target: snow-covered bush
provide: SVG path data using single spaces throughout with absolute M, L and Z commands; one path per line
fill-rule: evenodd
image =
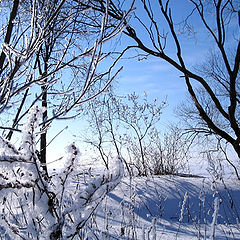
M 148 98 L 146 93 L 142 97 L 134 93 L 124 96 L 117 96 L 112 92 L 110 92 L 88 103 L 86 114 L 88 118 L 90 133 L 90 137 L 86 138 L 86 133 L 84 130 L 84 141 L 92 146 L 96 150 L 96 154 L 101 158 L 106 166 L 108 165 L 108 159 L 112 154 L 112 150 L 119 155 L 124 156 L 126 168 L 131 175 L 145 176 L 150 175 L 176 174 L 185 170 L 189 157 L 188 150 L 191 142 L 182 134 L 182 130 L 177 126 L 173 126 L 167 129 L 166 133 L 162 134 L 160 128 L 160 124 L 162 112 L 166 105 L 165 101 L 159 103 L 157 99 L 151 100 Z
M 75 178 L 83 173 L 78 163 L 80 159 L 80 152 L 74 143 L 69 146 L 65 166 L 63 171 L 49 176 L 43 169 L 36 153 L 36 130 L 38 126 L 38 120 L 42 112 L 42 108 L 34 107 L 31 110 L 22 132 L 22 141 L 18 149 L 8 141 L 0 137 L 0 159 L 1 163 L 0 178 L 0 219 L 1 225 L 0 234 L 1 238 L 8 239 L 81 239 L 80 231 L 86 223 L 98 205 L 108 192 L 115 188 L 120 181 L 123 175 L 123 168 L 122 159 L 118 157 L 114 161 L 111 170 L 104 170 L 96 176 L 86 174 L 82 181 L 77 184 L 73 183 Z

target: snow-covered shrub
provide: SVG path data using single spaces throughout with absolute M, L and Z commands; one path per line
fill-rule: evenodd
M 55 173 L 51 176 L 48 176 L 41 166 L 36 153 L 36 130 L 38 126 L 38 119 L 42 112 L 42 108 L 34 107 L 30 112 L 22 133 L 22 140 L 20 148 L 18 149 L 8 141 L 0 137 L 0 159 L 1 163 L 0 178 L 0 220 L 1 224 L 0 237 L 6 239 L 74 239 L 81 239 L 80 232 L 98 205 L 108 192 L 115 188 L 120 181 L 123 175 L 123 168 L 122 159 L 118 157 L 113 161 L 111 170 L 104 170 L 96 176 L 89 175 L 82 178 L 82 182 L 74 185 L 74 179 L 82 172 L 78 164 L 80 157 L 80 152 L 74 143 L 69 146 L 64 170 L 60 173 Z
M 108 160 L 113 153 L 124 156 L 126 168 L 129 174 L 141 176 L 152 175 L 175 174 L 181 171 L 185 170 L 188 158 L 189 141 L 183 137 L 181 129 L 175 126 L 168 129 L 167 134 L 160 134 L 159 123 L 161 119 L 162 111 L 166 105 L 165 101 L 159 103 L 157 99 L 149 100 L 146 93 L 142 97 L 134 93 L 124 96 L 117 96 L 112 91 L 88 103 L 86 114 L 88 117 L 90 136 L 86 138 L 86 132 L 84 132 L 84 141 L 93 147 L 96 153 L 103 161 L 106 166 L 108 166 Z
M 182 134 L 182 130 L 176 126 L 173 126 L 167 129 L 169 130 L 162 137 L 160 133 L 157 128 L 152 128 L 149 134 L 147 143 L 145 143 L 145 155 L 148 171 L 152 175 L 156 175 L 177 174 L 186 171 L 188 161 L 190 157 L 189 151 L 189 144 L 186 138 Z

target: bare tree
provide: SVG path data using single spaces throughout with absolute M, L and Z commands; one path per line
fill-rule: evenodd
M 146 92 L 143 97 L 139 96 L 134 93 L 124 96 L 118 96 L 111 91 L 90 103 L 87 114 L 89 123 L 90 133 L 90 137 L 87 137 L 86 130 L 83 137 L 84 141 L 95 148 L 107 167 L 108 165 L 108 159 L 114 153 L 126 159 L 125 165 L 129 174 L 146 175 L 151 174 L 156 175 L 177 173 L 177 168 L 184 162 L 183 158 L 184 152 L 187 148 L 183 147 L 183 139 L 180 135 L 180 131 L 175 130 L 171 133 L 167 133 L 163 139 L 160 136 L 158 123 L 159 124 L 163 108 L 167 105 L 163 100 L 160 104 L 156 98 L 152 101 L 148 98 Z
M 107 89 L 112 81 L 121 69 L 114 71 L 111 65 L 115 65 L 115 61 L 109 62 L 100 74 L 97 67 L 101 63 L 111 54 L 103 51 L 105 43 L 110 40 L 122 31 L 123 25 L 122 23 L 115 28 L 109 27 L 110 23 L 107 10 L 109 6 L 108 1 L 102 3 L 105 8 L 105 13 L 101 14 L 88 7 L 84 7 L 76 1 L 59 0 L 53 1 L 47 1 L 35 0 L 30 2 L 15 0 L 7 4 L 2 2 L 0 7 L 4 10 L 10 8 L 9 13 L 10 15 L 6 22 L 2 22 L 2 33 L 3 39 L 0 60 L 0 111 L 3 116 L 9 113 L 14 115 L 11 125 L 7 124 L 1 127 L 4 131 L 5 136 L 10 140 L 14 131 L 21 131 L 21 124 L 31 106 L 40 101 L 45 110 L 42 117 L 42 130 L 39 156 L 44 168 L 46 168 L 46 149 L 47 145 L 46 136 L 47 131 L 51 123 L 54 119 L 69 118 L 79 113 L 74 112 L 74 108 L 85 102 L 94 98 Z M 7 133 L 6 134 L 6 130 L 11 130 Z
M 109 88 L 107 92 L 103 95 L 93 101 L 87 103 L 85 115 L 87 119 L 89 128 L 89 136 L 84 131 L 83 141 L 91 145 L 96 149 L 104 163 L 107 168 L 109 160 L 114 155 L 122 156 L 122 152 L 125 144 L 123 139 L 121 135 L 123 129 L 121 123 L 120 117 L 121 113 L 119 112 L 121 107 L 122 107 L 121 102 L 122 96 L 117 96 L 114 92 L 112 88 Z M 127 162 L 124 162 L 128 173 L 131 173 Z
M 138 95 L 134 93 L 127 96 L 129 102 L 119 104 L 119 119 L 123 124 L 127 130 L 126 139 L 126 144 L 128 149 L 131 153 L 132 158 L 132 162 L 137 168 L 139 172 L 139 175 L 147 175 L 150 168 L 148 160 L 147 162 L 147 157 L 148 145 L 151 145 L 151 141 L 147 140 L 150 132 L 160 120 L 160 117 L 162 113 L 162 109 L 166 106 L 166 102 L 158 103 L 157 99 L 154 99 L 151 103 L 147 98 L 147 93 L 144 98 L 140 100 Z
M 116 158 L 115 164 L 111 166 L 111 170 L 104 169 L 102 173 L 94 176 L 90 172 L 85 174 L 80 167 L 79 158 L 79 150 L 73 143 L 69 146 L 65 165 L 63 171 L 49 176 L 46 171 L 46 133 L 52 121 L 56 119 L 68 119 L 77 114 L 76 107 L 95 98 L 107 89 L 112 81 L 121 69 L 113 71 L 114 60 L 99 72 L 97 67 L 111 54 L 103 51 L 105 43 L 122 31 L 123 25 L 116 28 L 109 28 L 108 7 L 108 1 L 104 2 L 105 14 L 99 14 L 94 10 L 83 7 L 76 2 L 64 0 L 45 1 L 37 0 L 32 1 L 18 0 L 0 2 L 1 9 L 11 16 L 1 21 L 1 33 L 2 39 L 0 62 L 0 107 L 1 121 L 6 124 L 1 126 L 3 137 L 0 137 L 0 160 L 1 164 L 0 179 L 1 202 L 0 206 L 1 216 L 1 238 L 12 239 L 64 239 L 85 238 L 81 231 L 96 208 L 106 195 L 110 191 L 118 184 L 123 175 L 123 167 L 121 158 Z M 13 144 L 10 142 L 15 131 L 19 132 L 23 140 L 19 143 Z M 37 141 L 41 138 L 40 154 L 39 154 Z M 72 182 L 78 178 L 78 182 L 74 187 Z M 10 122 L 3 119 L 11 115 Z M 41 106 L 36 106 L 40 102 Z
M 181 79 L 184 79 L 190 96 L 198 114 L 205 124 L 207 131 L 212 134 L 216 135 L 230 143 L 240 159 L 240 125 L 238 116 L 239 110 L 239 74 L 240 52 L 240 43 L 239 36 L 235 33 L 239 32 L 240 23 L 239 4 L 237 1 L 225 0 L 214 0 L 210 1 L 196 0 L 185 1 L 186 6 L 190 8 L 189 13 L 182 17 L 185 20 L 180 23 L 176 19 L 178 10 L 174 5 L 174 1 L 168 0 L 148 1 L 150 0 L 139 0 L 138 3 L 140 10 L 136 9 L 132 21 L 125 22 L 126 28 L 123 33 L 133 39 L 136 44 L 127 48 L 136 48 L 142 51 L 146 56 L 150 55 L 164 60 L 182 73 Z M 205 34 L 206 40 L 213 47 L 218 60 L 222 65 L 222 69 L 216 69 L 219 65 L 209 70 L 215 80 L 214 85 L 205 74 L 191 68 L 184 58 L 183 46 L 186 34 L 191 34 L 195 32 L 194 23 L 204 26 L 201 34 Z M 124 11 L 118 1 L 111 1 L 109 9 L 109 15 L 116 20 L 121 21 L 124 16 Z M 101 12 L 104 12 L 99 0 L 95 0 L 86 2 L 86 4 Z M 204 100 L 202 99 L 202 93 L 197 90 L 199 86 L 204 90 Z M 224 94 L 219 95 L 217 89 L 224 89 Z M 211 109 L 208 107 L 211 102 Z M 222 128 L 223 125 L 227 127 Z

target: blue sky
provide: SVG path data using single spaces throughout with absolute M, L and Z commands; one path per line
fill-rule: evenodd
M 174 112 L 174 108 L 185 98 L 186 94 L 186 88 L 183 80 L 179 78 L 179 73 L 172 67 L 168 64 L 158 59 L 150 58 L 147 60 L 139 62 L 136 60 L 129 60 L 132 62 L 129 64 L 126 63 L 120 77 L 118 81 L 119 85 L 118 91 L 120 94 L 124 94 L 134 92 L 138 94 L 143 96 L 144 92 L 147 93 L 149 98 L 152 99 L 157 98 L 159 102 L 167 100 L 168 105 L 163 111 L 163 122 L 174 120 L 175 119 Z
M 132 56 L 136 53 L 132 51 L 126 54 L 124 59 L 119 62 L 118 66 L 122 65 L 123 69 L 117 78 L 117 83 L 113 83 L 117 88 L 117 93 L 122 95 L 134 92 L 138 94 L 143 95 L 145 91 L 151 99 L 158 98 L 160 102 L 167 98 L 168 107 L 163 110 L 162 119 L 160 124 L 164 130 L 169 123 L 179 121 L 176 117 L 174 113 L 175 108 L 177 108 L 181 102 L 186 100 L 187 92 L 184 79 L 179 77 L 183 75 L 167 63 L 158 58 L 151 57 L 139 62 L 137 58 L 127 59 L 128 57 Z M 198 19 L 193 16 L 191 23 L 195 26 L 194 30 L 196 34 L 195 37 L 184 35 L 179 36 L 182 42 L 183 56 L 187 67 L 191 69 L 196 63 L 200 63 L 206 57 L 208 52 L 212 47 L 212 40 L 207 33 L 203 31 L 203 26 L 199 24 Z M 76 139 L 71 135 L 77 134 L 85 124 L 80 120 L 75 120 L 73 121 L 58 121 L 54 123 L 49 135 L 49 139 L 50 139 L 67 125 L 70 126 L 59 137 L 54 140 L 54 144 L 50 145 L 48 151 L 53 153 L 50 158 L 53 159 L 56 155 L 54 150 L 57 146 L 61 146 L 62 152 L 65 146 Z M 190 11 L 189 5 L 189 1 L 171 1 L 176 5 L 173 5 L 173 14 L 176 18 L 176 22 L 179 22 L 183 20 L 183 15 Z M 134 42 L 131 40 L 123 36 L 120 41 L 119 49 Z M 168 42 L 167 53 L 171 56 L 175 55 L 175 47 L 170 40 Z M 140 28 L 136 31 L 144 40 L 148 41 L 143 32 Z M 82 145 L 83 148 L 79 147 L 81 151 L 85 147 Z
M 116 88 L 116 92 L 120 95 L 125 95 L 134 92 L 143 96 L 145 91 L 150 99 L 158 98 L 159 102 L 166 100 L 168 105 L 163 111 L 162 118 L 159 125 L 162 129 L 164 131 L 168 125 L 173 122 L 179 121 L 176 117 L 174 111 L 177 106 L 186 98 L 187 93 L 185 84 L 183 79 L 178 77 L 181 74 L 168 64 L 158 59 L 151 58 L 140 62 L 135 59 L 129 59 L 121 62 L 124 68 L 117 78 L 117 82 L 113 83 Z M 75 120 L 63 120 L 55 121 L 52 125 L 52 127 L 49 132 L 49 139 L 56 135 L 60 130 L 64 129 L 66 125 L 68 126 L 54 141 L 48 148 L 49 160 L 54 160 L 64 154 L 64 148 L 74 140 L 82 152 L 86 154 L 86 149 L 90 149 L 86 145 L 78 141 L 80 137 L 73 137 L 73 135 L 79 136 L 84 132 L 85 122 L 81 119 L 77 119 Z M 56 149 L 60 149 L 60 151 L 56 152 Z

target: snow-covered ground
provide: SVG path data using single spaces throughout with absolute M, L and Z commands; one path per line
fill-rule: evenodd
M 107 198 L 101 203 L 85 231 L 89 238 L 87 239 L 146 239 L 167 239 L 165 240 L 176 239 L 240 239 L 240 185 L 238 180 L 229 179 L 224 181 L 216 181 L 209 178 L 204 178 L 172 176 L 160 176 L 158 177 L 136 177 L 132 179 L 125 177 L 119 185 L 113 191 L 109 193 Z

